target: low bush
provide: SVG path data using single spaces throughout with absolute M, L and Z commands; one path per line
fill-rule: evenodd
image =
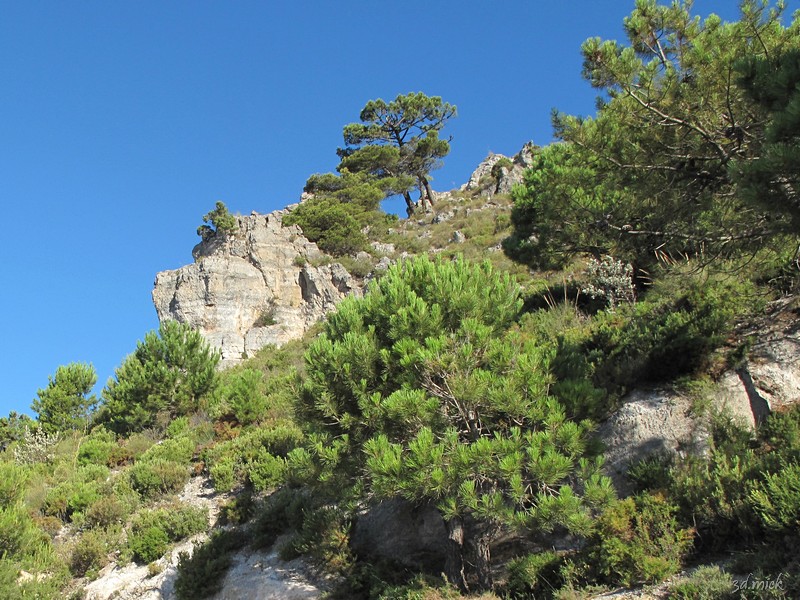
M 36 546 L 38 542 L 44 541 L 45 535 L 34 524 L 29 514 L 19 505 L 0 509 L 0 558 L 7 557 L 20 556 L 30 553 Z
M 800 471 L 797 460 L 800 449 L 800 407 L 795 407 L 785 412 L 772 414 L 758 430 L 756 436 L 748 429 L 725 415 L 713 416 L 710 427 L 712 448 L 707 458 L 697 457 L 674 465 L 670 471 L 670 492 L 680 506 L 683 520 L 696 524 L 703 549 L 718 550 L 731 544 L 754 543 L 769 540 L 774 547 L 800 538 L 800 526 L 797 522 L 797 507 L 800 503 Z
M 734 587 L 731 577 L 723 572 L 718 566 L 702 566 L 689 576 L 680 579 L 669 588 L 669 600 L 732 600 L 736 597 L 734 593 Z
M 253 369 L 246 369 L 229 375 L 224 378 L 217 393 L 240 425 L 250 425 L 265 416 L 267 407 L 267 399 L 262 389 L 263 376 L 261 372 Z
M 348 578 L 356 564 L 355 559 L 350 547 L 351 516 L 347 511 L 336 507 L 325 506 L 305 511 L 300 529 L 287 545 L 280 552 L 285 559 L 300 555 L 308 556 L 329 575 Z
M 229 531 L 215 531 L 207 542 L 200 544 L 196 544 L 192 554 L 181 551 L 177 568 L 178 574 L 175 583 L 175 593 L 178 600 L 197 600 L 211 596 L 218 592 L 221 588 L 223 580 L 230 566 L 232 554 L 246 543 L 244 534 L 234 530 Z
M 89 506 L 85 512 L 85 525 L 91 528 L 98 527 L 108 527 L 115 524 L 123 523 L 129 514 L 127 506 L 117 498 L 113 496 L 103 496 Z
M 137 432 L 132 434 L 120 444 L 120 449 L 132 460 L 136 460 L 142 456 L 145 452 L 155 444 L 156 438 L 152 431 L 149 430 L 144 432 Z
M 133 554 L 134 560 L 141 563 L 146 564 L 154 561 L 164 555 L 169 546 L 169 538 L 166 532 L 162 529 L 156 526 L 149 526 L 136 531 L 129 536 L 128 545 Z
M 100 499 L 99 484 L 93 481 L 82 481 L 78 476 L 74 476 L 47 490 L 42 510 L 45 515 L 57 517 L 66 522 L 71 521 L 76 513 L 84 513 L 89 507 Z
M 286 459 L 274 455 L 267 451 L 266 448 L 261 448 L 258 454 L 255 458 L 248 462 L 247 469 L 248 477 L 253 487 L 257 491 L 262 491 L 273 489 L 281 484 L 285 482 L 288 470 Z
M 222 523 L 238 525 L 247 522 L 254 516 L 256 509 L 256 503 L 252 493 L 247 492 L 243 492 L 221 507 L 220 512 L 220 518 Z
M 508 578 L 506 586 L 506 591 L 510 598 L 540 598 L 548 597 L 552 592 L 560 587 L 563 583 L 560 573 L 560 557 L 554 552 L 543 552 L 512 559 L 508 565 Z
M 189 428 L 189 416 L 183 415 L 174 418 L 168 425 L 165 433 L 168 438 L 177 438 L 186 433 Z
M 189 470 L 186 465 L 171 461 L 161 459 L 152 461 L 137 463 L 130 468 L 129 475 L 132 488 L 144 498 L 154 498 L 160 495 L 177 492 L 185 485 L 189 478 Z
M 105 537 L 100 533 L 93 531 L 88 531 L 81 536 L 73 548 L 70 556 L 69 565 L 70 572 L 76 577 L 90 576 L 98 571 L 109 562 L 108 554 L 109 550 Z
M 306 513 L 312 509 L 312 501 L 308 494 L 299 489 L 284 487 L 266 498 L 253 525 L 253 536 L 252 545 L 256 548 L 270 548 L 279 535 L 291 531 L 299 531 L 303 525 Z
M 763 480 L 754 482 L 749 490 L 748 499 L 749 504 L 762 528 L 772 535 L 789 536 L 797 538 L 800 533 L 800 464 L 788 464 L 779 472 L 765 474 Z
M 410 582 L 402 585 L 389 587 L 380 592 L 379 600 L 456 600 L 464 597 L 456 588 L 439 579 L 423 575 L 419 575 Z M 498 596 L 490 593 L 486 593 L 479 596 L 468 596 L 474 600 L 498 600 Z
M 0 508 L 7 508 L 15 504 L 22 499 L 26 487 L 31 474 L 29 469 L 11 462 L 0 462 Z
M 729 331 L 740 301 L 738 291 L 727 285 L 708 285 L 693 284 L 686 290 L 679 290 L 675 295 L 657 296 L 629 306 L 624 306 L 614 313 L 609 312 L 597 314 L 592 338 L 587 348 L 595 366 L 595 383 L 608 390 L 623 393 L 634 385 L 643 383 L 668 380 L 684 374 L 696 372 L 704 365 L 709 353 L 722 343 Z
M 128 538 L 128 545 L 133 554 L 135 560 L 144 563 L 149 563 L 161 557 L 167 550 L 171 543 L 177 542 L 197 533 L 205 531 L 208 527 L 208 515 L 205 509 L 184 505 L 174 504 L 162 509 L 142 511 L 132 523 Z
M 614 502 L 600 515 L 587 545 L 587 562 L 594 568 L 599 579 L 614 584 L 630 585 L 657 582 L 678 571 L 692 544 L 693 531 L 681 528 L 675 516 L 678 509 L 659 496 L 643 494 L 633 498 L 628 498 Z
M 246 430 L 236 438 L 216 445 L 204 452 L 203 458 L 207 465 L 216 489 L 223 491 L 229 491 L 239 484 L 250 484 L 260 491 L 275 487 L 284 482 L 287 474 L 286 456 L 303 442 L 303 433 L 295 423 L 288 421 L 281 421 L 268 427 L 264 426 Z
M 188 435 L 175 438 L 168 438 L 159 443 L 152 446 L 139 458 L 140 462 L 149 462 L 166 461 L 189 465 L 194 454 L 195 446 L 194 441 Z
M 236 466 L 234 456 L 227 455 L 222 457 L 214 462 L 209 468 L 209 472 L 215 489 L 220 492 L 228 492 L 232 491 L 237 481 L 235 469 Z
M 102 427 L 98 427 L 93 430 L 91 434 L 83 440 L 78 451 L 77 460 L 78 464 L 83 465 L 91 464 L 98 465 L 112 465 L 116 463 L 116 459 L 112 461 L 112 457 L 115 453 L 115 449 L 119 447 L 116 436 Z

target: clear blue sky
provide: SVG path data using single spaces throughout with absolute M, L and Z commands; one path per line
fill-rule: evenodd
M 355 121 L 366 100 L 417 91 L 440 96 L 458 107 L 459 116 L 444 131 L 454 139 L 444 168 L 434 173 L 434 189 L 443 190 L 459 186 L 490 151 L 514 155 L 528 139 L 544 145 L 551 140 L 550 112 L 553 107 L 575 114 L 593 113 L 595 93 L 581 78 L 580 43 L 588 37 L 620 38 L 622 18 L 633 8 L 633 0 L 574 0 L 569 2 L 438 0 L 370 1 L 105 1 L 57 2 L 0 0 L 0 199 L 3 218 L 0 252 L 4 274 L 0 302 L 4 331 L 0 367 L 0 415 L 26 411 L 57 366 L 78 360 L 95 364 L 101 386 L 157 320 L 150 296 L 156 272 L 188 264 L 201 218 L 220 199 L 235 213 L 268 212 L 296 201 L 309 174 L 334 170 L 343 125 Z M 736 19 L 736 1 L 696 0 L 695 11 Z

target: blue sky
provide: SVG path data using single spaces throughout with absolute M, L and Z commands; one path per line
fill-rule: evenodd
M 459 116 L 444 131 L 453 137 L 451 154 L 434 176 L 433 189 L 444 190 L 459 186 L 490 151 L 514 155 L 528 139 L 541 145 L 551 141 L 550 110 L 591 115 L 596 93 L 581 78 L 580 43 L 588 37 L 621 38 L 622 19 L 633 8 L 633 0 L 511 1 L 286 1 L 56 2 L 0 0 L 0 204 L 4 218 L 0 248 L 5 283 L 0 298 L 4 335 L 0 375 L 0 414 L 29 411 L 30 402 L 59 365 L 80 361 L 95 364 L 101 386 L 157 320 L 150 296 L 156 272 L 188 264 L 201 218 L 220 199 L 235 213 L 268 212 L 297 201 L 308 175 L 335 169 L 343 125 L 355 121 L 367 100 L 416 91 L 439 96 L 458 107 Z M 694 12 L 736 18 L 736 1 L 696 0 Z

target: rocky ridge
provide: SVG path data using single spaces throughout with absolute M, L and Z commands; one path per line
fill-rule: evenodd
M 152 295 L 159 321 L 174 320 L 187 323 L 199 331 L 209 343 L 221 353 L 223 367 L 234 366 L 268 344 L 280 345 L 302 336 L 307 329 L 322 318 L 345 296 L 363 294 L 365 282 L 349 273 L 343 266 L 320 251 L 316 244 L 308 240 L 298 226 L 283 226 L 282 219 L 292 206 L 265 215 L 254 212 L 250 215 L 237 217 L 238 230 L 232 234 L 217 232 L 207 236 L 191 251 L 195 262 L 175 270 L 157 273 Z M 480 163 L 461 190 L 487 198 L 509 192 L 514 184 L 521 182 L 525 169 L 531 165 L 535 146 L 529 142 L 512 158 L 492 153 Z M 390 254 L 394 247 L 376 242 L 372 245 L 375 254 Z M 440 200 L 453 199 L 453 191 L 436 194 Z M 391 261 L 385 256 L 375 268 L 384 270 Z M 500 169 L 494 168 L 503 158 L 507 161 Z M 457 232 L 455 243 L 463 241 L 461 232 Z M 443 221 L 453 213 L 439 215 Z

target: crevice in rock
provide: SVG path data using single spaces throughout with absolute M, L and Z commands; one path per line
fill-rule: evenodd
M 298 283 L 300 287 L 301 292 L 301 296 L 303 300 L 307 305 L 311 300 L 311 292 L 309 288 L 310 281 L 309 283 L 308 275 L 304 267 L 299 273 L 298 279 Z

